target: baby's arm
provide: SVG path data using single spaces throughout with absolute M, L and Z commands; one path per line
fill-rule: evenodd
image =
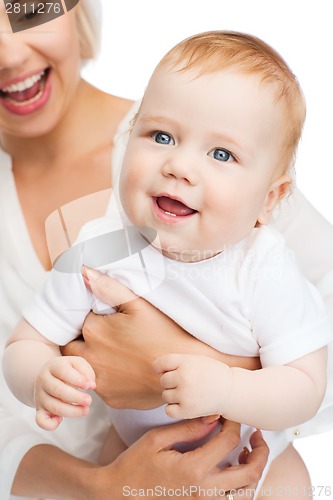
M 154 369 L 161 374 L 161 384 L 163 388 L 163 399 L 167 403 L 166 412 L 169 416 L 176 418 L 192 418 L 206 415 L 219 414 L 228 419 L 266 430 L 278 430 L 297 425 L 311 418 L 318 410 L 324 395 L 326 386 L 326 362 L 327 352 L 326 348 L 322 348 L 291 363 L 280 366 L 272 366 L 254 371 L 236 367 L 230 367 L 219 361 L 205 356 L 173 354 L 163 356 L 155 360 Z
M 53 430 L 57 428 L 63 417 L 79 417 L 88 413 L 91 402 L 91 396 L 78 390 L 95 389 L 95 377 L 92 367 L 81 357 L 62 357 L 58 346 L 45 338 L 27 322 L 22 319 L 14 330 L 7 343 L 3 359 L 3 370 L 8 386 L 16 397 L 25 404 L 36 408 L 36 421 L 39 426 L 47 430 Z

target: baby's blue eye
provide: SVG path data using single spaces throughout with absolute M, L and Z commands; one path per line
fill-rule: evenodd
M 226 150 L 219 148 L 217 148 L 215 149 L 209 153 L 209 156 L 211 156 L 215 159 L 222 162 L 226 162 L 234 160 L 234 158 L 231 153 Z
M 153 134 L 152 137 L 157 143 L 165 145 L 174 145 L 174 141 L 172 137 L 168 134 L 164 132 L 157 132 Z

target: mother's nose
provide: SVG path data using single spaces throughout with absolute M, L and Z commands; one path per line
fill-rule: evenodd
M 30 50 L 29 46 L 26 44 L 24 35 L 20 33 L 13 34 L 6 26 L 6 30 L 2 29 L 2 24 L 1 22 L 0 31 L 0 71 L 5 69 L 11 70 L 16 68 L 23 69 L 23 66 L 29 56 Z

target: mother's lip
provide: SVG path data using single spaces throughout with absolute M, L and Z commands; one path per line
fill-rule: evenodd
M 14 115 L 21 116 L 29 115 L 41 109 L 46 105 L 50 98 L 52 85 L 50 75 L 51 69 L 47 68 L 42 78 L 38 89 L 36 89 L 36 85 L 29 91 L 19 91 L 11 93 L 5 93 L 0 90 L 0 103 L 6 110 Z M 33 96 L 30 94 L 34 92 L 34 88 L 39 91 Z
M 15 94 L 29 90 L 31 88 L 40 81 L 45 74 L 45 72 L 40 72 L 17 83 L 13 84 L 10 85 L 2 89 L 1 88 L 1 93 L 10 95 Z
M 24 81 L 25 80 L 40 73 L 44 73 L 51 68 L 45 67 L 39 69 L 31 71 L 19 76 L 5 81 L 0 84 L 0 90 L 2 91 L 12 85 L 14 85 Z

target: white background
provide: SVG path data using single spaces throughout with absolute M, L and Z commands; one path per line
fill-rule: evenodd
M 299 149 L 296 167 L 298 185 L 309 199 L 329 221 L 333 223 L 332 174 L 333 164 L 332 160 L 333 74 L 332 0 L 171 0 L 167 1 L 145 0 L 102 0 L 103 22 L 101 52 L 97 62 L 89 65 L 84 72 L 86 78 L 107 92 L 133 99 L 140 99 L 153 68 L 165 52 L 183 38 L 198 32 L 215 29 L 227 29 L 247 32 L 258 36 L 270 44 L 281 53 L 299 79 L 306 97 L 308 113 L 302 140 Z M 329 452 L 333 445 L 333 432 L 297 441 L 297 446 L 309 467 L 314 486 L 331 486 L 333 495 L 333 466 Z

